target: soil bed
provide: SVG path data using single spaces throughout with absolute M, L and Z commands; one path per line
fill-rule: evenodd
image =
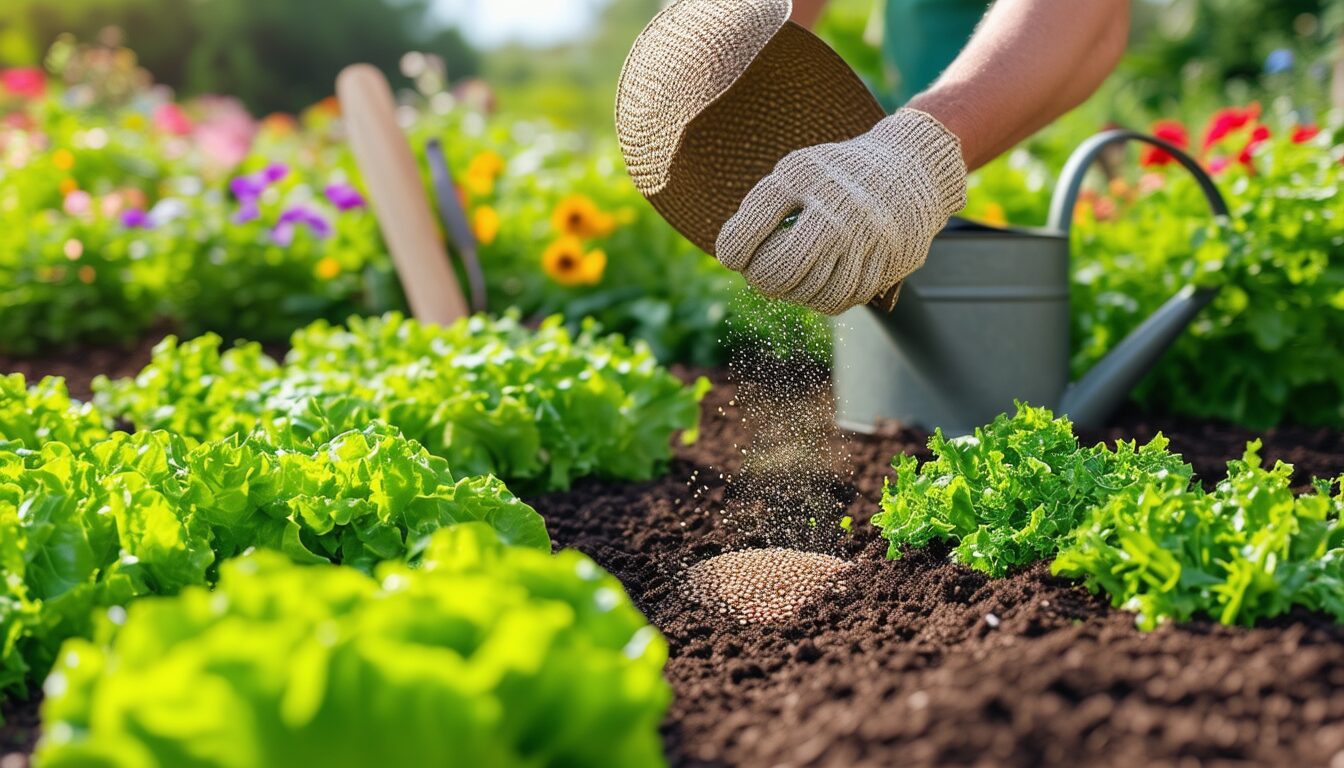
M 1131 616 L 1035 567 L 996 582 L 946 561 L 946 550 L 930 549 L 887 562 L 884 543 L 866 521 L 875 511 L 892 454 L 907 451 L 926 458 L 925 434 L 900 428 L 849 443 L 855 476 L 831 489 L 841 513 L 854 517 L 853 534 L 767 518 L 743 519 L 730 478 L 743 462 L 739 446 L 749 444 L 725 374 L 708 371 L 716 386 L 705 400 L 702 437 L 696 445 L 680 448 L 667 476 L 641 485 L 582 481 L 571 491 L 529 499 L 545 517 L 556 544 L 584 550 L 621 579 L 641 609 L 667 636 L 672 651 L 666 673 L 677 695 L 663 729 L 670 762 L 676 766 L 1081 765 L 1312 765 L 1344 768 L 1344 630 L 1319 617 L 1298 614 L 1254 631 L 1194 623 L 1138 633 Z M 696 600 L 687 584 L 687 570 L 718 554 L 785 543 L 852 561 L 832 578 L 838 585 L 769 623 L 748 622 Z M 1113 428 L 1085 439 L 1148 438 L 1162 429 L 1206 482 L 1216 480 L 1254 432 L 1221 425 L 1126 416 Z M 1344 432 L 1283 427 L 1264 434 L 1264 457 L 1296 463 L 1298 481 L 1344 473 Z M 0 358 L 0 371 L 67 375 L 73 395 L 86 397 L 93 373 L 132 374 L 148 360 L 148 344 L 131 353 L 79 354 L 22 363 Z M 22 768 L 34 737 L 35 701 L 5 711 L 0 733 L 0 768 Z

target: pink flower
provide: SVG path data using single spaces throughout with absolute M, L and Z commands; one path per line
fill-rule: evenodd
M 155 110 L 153 116 L 153 123 L 156 129 L 163 133 L 176 136 L 185 136 L 191 134 L 194 127 L 192 122 L 179 105 L 172 102 L 168 102 L 159 105 Z
M 45 93 L 46 87 L 45 76 L 40 68 L 32 67 L 0 70 L 0 90 L 19 97 L 32 100 L 40 99 Z
M 1231 164 L 1229 159 L 1221 156 L 1211 158 L 1206 164 L 1210 173 L 1216 175 L 1222 173 Z
M 250 151 L 254 137 L 257 132 L 257 123 L 242 103 L 233 98 L 216 96 L 205 96 L 197 101 L 203 115 L 194 136 L 197 146 L 212 167 L 229 171 L 242 162 Z
M 1320 128 L 1313 124 L 1311 125 L 1301 125 L 1296 127 L 1291 136 L 1291 141 L 1296 144 L 1303 144 L 1310 141 L 1320 133 Z
M 63 203 L 63 209 L 68 215 L 76 217 L 83 217 L 89 214 L 92 208 L 93 201 L 91 196 L 86 192 L 82 190 L 74 190 L 65 196 Z

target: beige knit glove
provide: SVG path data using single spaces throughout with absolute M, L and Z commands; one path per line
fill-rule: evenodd
M 766 295 L 802 304 L 829 315 L 866 303 L 895 286 L 924 263 L 932 240 L 952 215 L 966 205 L 966 170 L 959 139 L 930 115 L 906 108 L 880 122 L 868 133 L 845 142 L 810 147 L 788 155 L 746 196 L 737 213 L 723 226 L 716 243 L 716 257 L 729 268 L 743 273 L 750 284 Z

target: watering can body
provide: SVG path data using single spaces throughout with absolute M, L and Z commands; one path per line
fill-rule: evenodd
M 1196 315 L 1214 297 L 1214 290 L 1188 287 L 1176 294 L 1076 383 L 1070 380 L 1069 222 L 1085 170 L 1104 148 L 1135 139 L 1163 147 L 1194 173 L 1216 214 L 1226 216 L 1226 207 L 1213 184 L 1193 160 L 1158 139 L 1117 130 L 1096 136 L 1074 152 L 1055 194 L 1049 226 L 1041 229 L 996 228 L 954 219 L 934 241 L 925 265 L 906 280 L 894 309 L 889 313 L 870 307 L 855 308 L 837 319 L 833 377 L 840 428 L 870 433 L 885 419 L 960 436 L 1012 409 L 1016 400 L 1050 408 L 1084 426 L 1100 426 Z

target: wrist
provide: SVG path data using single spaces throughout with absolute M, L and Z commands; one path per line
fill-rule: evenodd
M 921 168 L 926 172 L 931 189 L 926 190 L 931 196 L 930 200 L 944 216 L 951 216 L 966 205 L 967 171 L 960 138 L 933 115 L 913 108 L 904 108 L 880 122 L 868 135 L 885 147 L 910 159 L 917 159 Z
M 973 111 L 964 102 L 952 95 L 940 90 L 935 89 L 926 91 L 911 99 L 906 108 L 926 113 L 943 125 L 948 131 L 958 137 L 963 161 L 968 171 L 978 168 L 991 158 L 985 156 L 984 148 Z

